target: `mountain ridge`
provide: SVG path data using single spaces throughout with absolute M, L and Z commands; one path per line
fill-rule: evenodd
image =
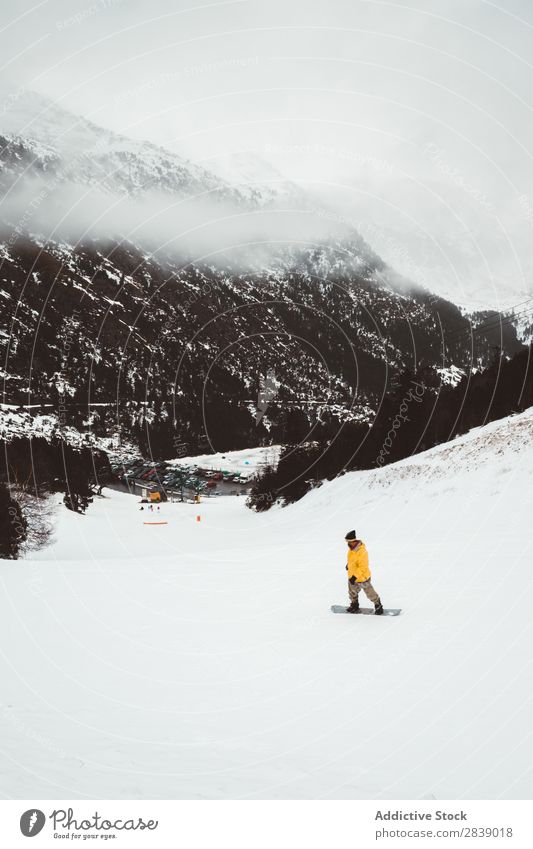
M 198 248 L 209 247 L 209 256 L 193 251 L 182 257 L 171 242 L 175 222 L 162 207 L 148 245 L 125 213 L 116 223 L 118 235 L 107 226 L 105 198 L 97 212 L 103 217 L 102 234 L 83 227 L 78 239 L 62 232 L 61 221 L 76 222 L 77 207 L 94 186 L 109 197 L 139 196 L 138 210 L 145 217 L 154 210 L 148 205 L 153 189 L 165 186 L 191 217 L 196 209 L 182 195 L 197 191 L 196 178 L 211 172 L 190 170 L 183 159 L 152 159 L 114 150 L 101 161 L 79 155 L 71 174 L 62 162 L 60 151 L 40 151 L 35 142 L 5 138 L 0 149 L 0 180 L 6 199 L 21 192 L 21 203 L 10 221 L 8 203 L 3 204 L 4 238 L 1 245 L 0 296 L 6 306 L 3 335 L 3 401 L 17 406 L 26 403 L 61 407 L 67 424 L 77 427 L 89 416 L 99 436 L 114 431 L 170 457 L 175 440 L 189 441 L 191 450 L 204 450 L 209 442 L 226 449 L 287 440 L 288 434 L 329 439 L 347 421 L 372 421 L 395 374 L 428 367 L 434 370 L 483 368 L 490 360 L 495 334 L 475 331 L 457 307 L 396 275 L 353 228 L 326 235 L 339 222 L 323 208 L 308 209 L 327 228 L 315 236 L 290 230 L 289 212 L 273 211 L 278 230 L 262 242 L 257 237 L 270 212 L 233 187 L 222 185 L 219 205 Z M 253 402 L 267 373 L 274 373 L 280 389 L 257 427 Z M 224 217 L 251 221 L 251 229 L 241 232 L 241 254 L 224 251 L 235 232 L 223 230 Z M 501 346 L 507 356 L 521 348 L 512 327 L 501 325 Z M 219 192 L 220 178 L 209 176 L 200 188 L 209 194 Z M 68 208 L 62 188 L 75 183 L 79 190 Z M 91 404 L 117 404 L 116 414 L 92 408 Z M 45 202 L 55 194 L 58 225 Z M 204 226 L 201 217 L 188 218 L 197 232 Z M 93 141 L 98 128 L 91 123 L 88 134 Z

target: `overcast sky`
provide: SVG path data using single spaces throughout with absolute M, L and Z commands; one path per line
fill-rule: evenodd
M 217 3 L 162 0 L 53 0 L 37 3 L 3 1 L 0 55 L 7 87 L 14 93 L 21 86 L 35 90 L 111 129 L 159 143 L 207 164 L 211 158 L 244 150 L 273 162 L 287 176 L 320 193 L 359 228 L 372 246 L 398 270 L 433 289 L 471 306 L 515 304 L 532 294 L 533 172 L 532 152 L 533 62 L 533 3 L 527 0 L 490 3 L 483 0 L 410 0 L 406 3 L 369 0 L 247 0 Z

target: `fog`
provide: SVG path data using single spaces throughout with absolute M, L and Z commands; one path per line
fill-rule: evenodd
M 237 270 L 256 269 L 266 263 L 275 263 L 288 246 L 306 247 L 349 239 L 352 253 L 366 247 L 360 242 L 354 241 L 352 228 L 339 216 L 313 204 L 298 210 L 280 206 L 253 210 L 213 197 L 209 199 L 193 197 L 180 199 L 158 192 L 145 192 L 139 198 L 123 195 L 112 195 L 99 186 L 87 186 L 32 177 L 18 180 L 1 204 L 0 238 L 10 246 L 22 235 L 31 235 L 42 241 L 57 241 L 74 245 L 90 240 L 129 241 L 141 250 L 163 258 L 167 257 L 182 262 L 192 261 L 218 265 L 230 265 Z M 350 259 L 350 246 L 339 247 L 340 256 Z
M 183 4 L 162 0 L 147 4 L 138 0 L 53 0 L 35 5 L 25 1 L 3 3 L 4 21 L 0 44 L 10 92 L 0 111 L 6 117 L 18 92 L 31 88 L 105 127 L 137 140 L 147 139 L 208 166 L 219 157 L 245 153 L 267 160 L 305 191 L 317 194 L 344 218 L 353 221 L 372 247 L 400 272 L 453 299 L 471 306 L 505 306 L 532 294 L 531 229 L 533 225 L 533 176 L 531 143 L 533 6 L 526 0 L 509 0 L 502 6 L 483 0 L 413 0 L 407 5 L 395 0 L 331 0 L 327 3 L 269 0 Z

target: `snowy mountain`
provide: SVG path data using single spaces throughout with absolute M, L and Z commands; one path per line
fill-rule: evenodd
M 53 102 L 33 92 L 25 92 L 2 117 L 0 132 L 4 132 L 3 160 L 13 145 L 25 149 L 25 155 L 7 162 L 12 172 L 20 175 L 25 167 L 51 175 L 57 180 L 85 185 L 96 185 L 112 194 L 135 196 L 154 189 L 171 195 L 185 196 L 202 193 L 216 193 L 228 199 L 244 201 L 233 188 L 212 173 L 192 162 L 147 141 L 138 141 L 110 131 L 64 109 Z
M 225 182 L 235 187 L 252 201 L 259 199 L 262 204 L 274 203 L 278 205 L 304 209 L 308 208 L 312 202 L 312 198 L 294 182 L 287 179 L 281 172 L 265 159 L 250 151 L 243 151 L 209 159 L 207 163 L 209 170 L 215 173 Z
M 469 324 L 453 306 L 422 293 L 401 294 L 388 285 L 340 272 L 335 280 L 317 279 L 316 270 L 324 262 L 334 265 L 338 257 L 330 247 L 300 253 L 298 271 L 266 270 L 258 277 L 203 265 L 161 264 L 128 245 L 54 245 L 23 241 L 4 250 L 0 295 L 6 303 L 3 366 L 6 403 L 62 406 L 69 425 L 80 426 L 90 415 L 97 437 L 118 431 L 125 438 L 150 439 L 150 450 L 171 458 L 175 436 L 189 442 L 191 453 L 206 451 L 205 432 L 216 450 L 287 440 L 287 415 L 290 409 L 299 410 L 310 428 L 315 423 L 334 428 L 347 419 L 371 421 L 390 379 L 404 369 L 457 367 L 465 371 L 490 361 L 493 338 L 480 331 L 472 339 Z M 275 374 L 280 387 L 260 424 L 256 425 L 255 411 L 262 378 L 269 370 Z M 519 346 L 510 333 L 504 343 L 511 354 Z M 441 328 L 449 342 L 443 354 Z
M 5 749 L 3 772 L 16 798 L 48 798 L 63 788 L 70 798 L 209 798 L 530 799 L 532 794 L 529 696 L 531 692 L 529 589 L 531 582 L 529 505 L 523 495 L 533 484 L 533 412 L 529 410 L 402 462 L 371 472 L 354 472 L 316 489 L 295 505 L 258 515 L 246 510 L 241 499 L 211 499 L 199 506 L 167 504 L 160 509 L 164 526 L 146 527 L 134 497 L 107 490 L 84 518 L 58 507 L 55 544 L 30 560 L 0 564 L 3 587 L 0 640 L 17 644 L 17 669 L 4 665 L 1 722 Z M 354 526 L 369 549 L 374 584 L 386 605 L 403 608 L 398 619 L 331 615 L 330 604 L 347 601 L 344 534 Z
M 205 168 L 149 143 L 136 142 L 108 131 L 36 95 L 22 95 L 3 116 L 0 145 L 0 183 L 3 188 L 0 290 L 4 310 L 2 331 L 4 403 L 48 405 L 63 409 L 67 424 L 78 428 L 88 421 L 99 438 L 118 432 L 123 439 L 141 441 L 143 449 L 170 457 L 175 439 L 188 441 L 191 452 L 288 441 L 291 411 L 300 416 L 300 430 L 329 439 L 343 420 L 370 422 L 391 379 L 402 370 L 428 367 L 446 376 L 451 368 L 464 372 L 487 365 L 495 343 L 509 356 L 521 348 L 511 324 L 505 326 L 503 336 L 481 329 L 472 337 L 470 321 L 455 306 L 396 275 L 353 228 L 339 223 L 333 214 L 254 159 L 241 157 L 232 169 L 235 187 Z M 279 392 L 257 426 L 255 413 L 261 382 L 267 373 L 274 373 Z

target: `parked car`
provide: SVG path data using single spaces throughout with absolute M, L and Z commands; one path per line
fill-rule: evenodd
M 165 485 L 171 486 L 172 487 L 181 485 L 182 480 L 181 476 L 174 474 L 165 479 Z
M 157 471 L 153 471 L 148 474 L 149 475 L 143 476 L 143 480 L 147 482 L 159 482 L 160 480 L 159 474 Z
M 144 464 L 133 468 L 124 473 L 122 479 L 125 483 L 137 477 L 142 473 L 145 468 Z
M 215 480 L 211 479 L 207 481 L 207 488 L 212 489 L 217 487 L 217 483 Z
M 138 464 L 138 466 L 134 467 L 134 471 L 138 474 L 139 474 L 143 471 L 147 471 L 153 468 L 153 464 L 145 462 L 143 462 Z

